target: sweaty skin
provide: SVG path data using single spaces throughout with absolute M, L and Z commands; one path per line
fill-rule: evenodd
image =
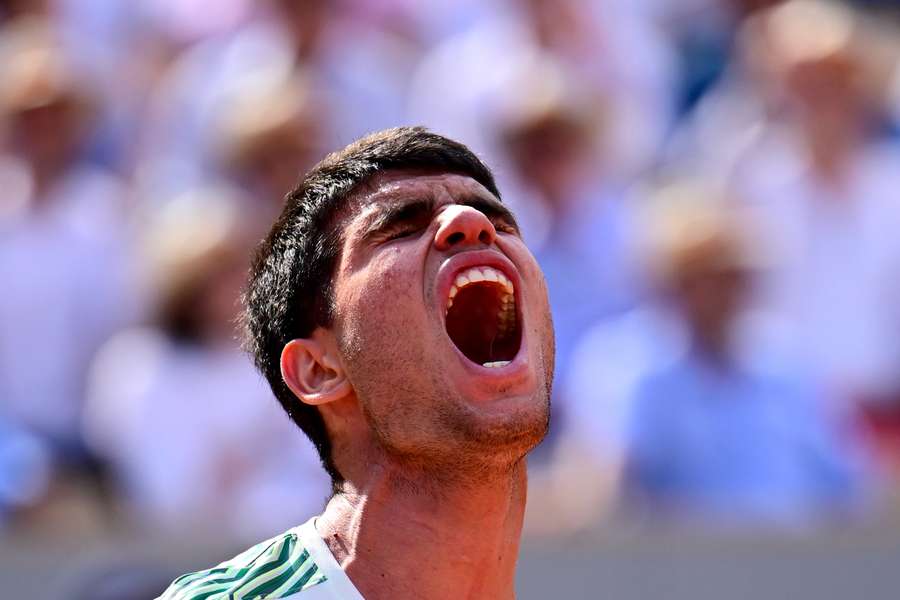
M 315 524 L 343 569 L 367 600 L 441 599 L 514 599 L 514 575 L 526 497 L 526 454 L 547 432 L 554 346 L 547 293 L 542 274 L 506 209 L 481 185 L 465 175 L 391 172 L 380 175 L 356 193 L 341 219 L 342 251 L 334 278 L 335 319 L 330 329 L 318 328 L 311 338 L 290 343 L 281 357 L 285 380 L 302 401 L 318 405 L 332 441 L 334 462 L 346 480 Z M 487 264 L 505 270 L 516 286 L 516 301 L 521 315 L 522 339 L 518 355 L 504 368 L 490 369 L 467 360 L 451 341 L 444 326 L 447 282 L 458 267 Z

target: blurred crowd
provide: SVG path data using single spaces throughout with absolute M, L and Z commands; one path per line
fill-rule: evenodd
M 234 536 L 252 541 L 299 523 L 322 507 L 330 486 L 311 446 L 284 415 L 238 345 L 234 322 L 249 257 L 299 176 L 323 156 L 369 131 L 417 123 L 470 145 L 492 166 L 549 283 L 558 350 L 552 433 L 533 456 L 529 528 L 548 533 L 594 526 L 610 515 L 731 526 L 807 527 L 895 510 L 900 482 L 900 2 L 743 0 L 2 0 L 0 12 L 0 531 L 74 532 L 110 527 Z

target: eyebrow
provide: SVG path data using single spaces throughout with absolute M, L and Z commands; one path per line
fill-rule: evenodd
M 381 210 L 373 216 L 366 226 L 365 238 L 370 238 L 382 232 L 387 231 L 402 223 L 430 217 L 434 209 L 434 200 L 430 198 L 415 198 L 410 200 L 400 201 Z
M 412 222 L 431 217 L 435 209 L 435 202 L 433 198 L 427 197 L 420 197 L 407 200 L 401 200 L 383 209 L 371 219 L 365 227 L 366 231 L 365 235 L 367 239 L 389 230 L 404 222 Z M 471 207 L 479 211 L 492 221 L 503 220 L 519 232 L 519 227 L 513 215 L 500 201 L 477 195 L 468 195 L 457 199 L 455 204 Z

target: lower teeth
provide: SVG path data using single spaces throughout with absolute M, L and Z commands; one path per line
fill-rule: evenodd
M 484 367 L 489 368 L 499 368 L 507 365 L 511 362 L 509 361 L 496 361 L 492 362 L 488 362 L 483 364 Z

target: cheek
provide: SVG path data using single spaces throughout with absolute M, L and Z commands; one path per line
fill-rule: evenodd
M 399 253 L 393 253 L 370 265 L 359 283 L 355 302 L 356 316 L 367 322 L 377 321 L 382 319 L 391 320 L 402 316 L 404 310 L 421 309 L 423 302 L 421 288 L 421 276 L 408 260 L 403 260 Z
M 526 302 L 529 308 L 534 311 L 535 324 L 543 323 L 545 315 L 549 320 L 550 313 L 549 294 L 545 278 L 542 271 L 528 250 L 523 247 L 520 261 L 516 261 L 522 275 L 523 281 L 527 282 L 526 287 L 527 298 Z
M 555 361 L 555 334 L 552 319 L 552 313 L 549 301 L 549 294 L 546 282 L 541 271 L 538 269 L 535 276 L 535 280 L 537 283 L 537 308 L 538 312 L 535 327 L 539 329 L 538 333 L 544 342 L 545 353 L 550 361 Z
M 539 348 L 547 374 L 552 373 L 555 360 L 555 339 L 549 300 L 549 295 L 546 281 L 540 268 L 528 252 L 518 264 L 524 280 L 527 284 L 525 288 L 528 325 L 530 332 L 530 344 L 534 350 Z
M 410 260 L 406 260 L 398 251 L 381 255 L 377 261 L 371 261 L 365 268 L 346 278 L 342 291 L 337 297 L 338 313 L 341 326 L 341 336 L 349 350 L 354 350 L 354 356 L 368 363 L 389 356 L 396 357 L 422 337 L 420 331 L 424 326 L 425 312 L 420 269 Z
M 435 342 L 423 291 L 421 267 L 398 260 L 384 260 L 367 268 L 364 280 L 360 278 L 338 302 L 343 302 L 339 336 L 345 371 L 370 422 L 380 438 L 387 440 L 417 440 L 416 431 L 424 431 L 422 399 L 429 397 L 440 384 L 435 378 L 437 370 L 431 357 Z

